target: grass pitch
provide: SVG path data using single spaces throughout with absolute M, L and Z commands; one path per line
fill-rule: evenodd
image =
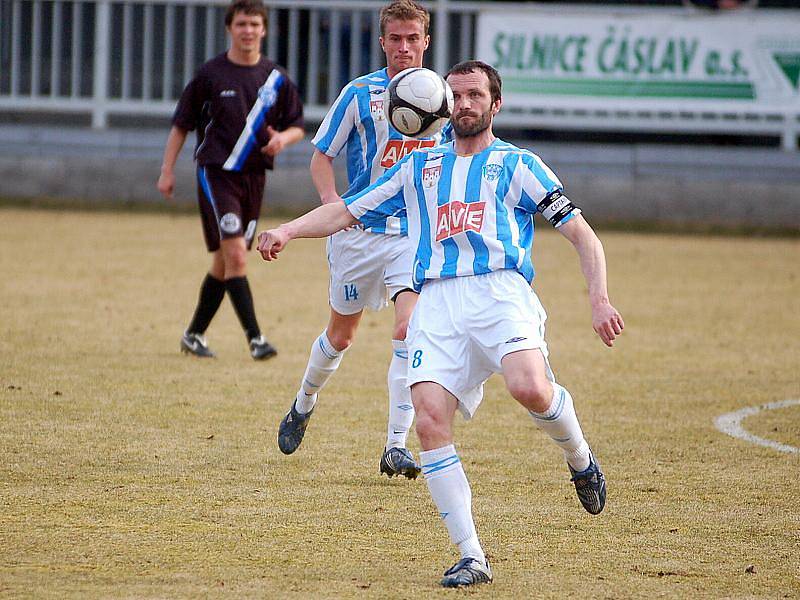
M 295 393 L 311 343 L 327 321 L 327 276 L 323 241 L 295 241 L 275 265 L 251 256 L 250 276 L 261 326 L 280 354 L 266 363 L 254 363 L 227 299 L 207 334 L 218 360 L 195 360 L 178 354 L 178 339 L 191 314 L 207 262 L 197 217 L 0 209 L 0 299 L 0 597 L 89 597 L 430 598 L 461 594 L 437 588 L 441 573 L 457 558 L 422 481 L 388 480 L 377 473 L 386 420 L 385 377 L 390 354 L 390 312 L 368 313 L 340 370 L 323 393 L 301 449 L 289 458 L 279 454 L 276 427 Z M 585 431 L 608 477 L 610 498 L 602 516 L 590 517 L 579 505 L 560 454 L 493 377 L 474 421 L 465 425 L 458 416 L 457 446 L 472 484 L 476 524 L 494 568 L 496 582 L 468 594 L 475 597 L 708 598 L 795 598 L 800 596 L 800 515 L 796 492 L 800 458 L 731 438 L 714 429 L 714 417 L 741 408 L 800 396 L 800 243 L 795 239 L 761 239 L 607 233 L 602 236 L 609 260 L 611 299 L 626 319 L 626 332 L 611 351 L 591 331 L 585 288 L 574 250 L 560 236 L 541 225 L 535 241 L 536 289 L 549 313 L 548 336 L 553 366 L 560 381 L 572 391 Z M 800 448 L 800 405 L 750 417 L 743 424 L 755 434 Z

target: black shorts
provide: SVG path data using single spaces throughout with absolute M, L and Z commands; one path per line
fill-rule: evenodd
M 265 171 L 238 172 L 226 171 L 214 166 L 197 166 L 198 186 L 198 201 L 206 244 L 209 251 L 214 252 L 220 248 L 220 240 L 244 236 L 247 249 L 251 247 L 262 202 L 265 183 Z

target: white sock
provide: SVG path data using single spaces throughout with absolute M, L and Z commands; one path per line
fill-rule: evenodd
M 388 374 L 389 419 L 388 419 L 386 448 L 400 447 L 405 448 L 408 434 L 414 418 L 414 411 L 409 388 L 406 387 L 407 377 L 408 355 L 405 340 L 392 340 L 393 352 Z
M 327 335 L 327 331 L 323 331 L 321 335 L 313 342 L 307 366 L 303 378 L 301 386 L 296 396 L 296 410 L 302 414 L 306 414 L 313 409 L 316 402 L 318 393 L 338 367 L 346 350 L 339 352 L 332 345 Z
M 459 547 L 462 557 L 470 556 L 485 562 L 485 555 L 481 547 L 473 521 L 471 506 L 471 489 L 453 444 L 444 447 L 419 453 L 424 476 L 431 496 L 448 529 L 451 541 Z
M 553 399 L 548 410 L 542 414 L 529 411 L 537 426 L 548 434 L 564 452 L 565 458 L 571 467 L 577 471 L 581 471 L 589 467 L 590 461 L 590 449 L 584 438 L 574 407 L 573 400 L 569 392 L 557 383 L 553 383 Z

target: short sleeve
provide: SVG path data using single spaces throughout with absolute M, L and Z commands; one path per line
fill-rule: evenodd
M 280 107 L 280 114 L 277 124 L 277 129 L 281 131 L 285 130 L 291 127 L 298 127 L 303 128 L 304 124 L 303 107 L 299 92 L 296 86 L 286 73 L 282 73 L 284 78 L 284 82 L 280 89 L 279 99 Z
M 372 184 L 360 192 L 344 198 L 347 210 L 367 228 L 381 225 L 386 219 L 405 207 L 404 194 L 400 193 L 406 181 L 413 181 L 413 153 L 408 155 L 388 170 Z
M 195 130 L 200 123 L 202 118 L 203 107 L 208 96 L 207 90 L 208 86 L 207 80 L 202 75 L 198 74 L 187 84 L 182 93 L 175 111 L 172 122 L 174 126 L 184 130 L 191 131 Z
M 355 116 L 357 108 L 356 95 L 356 89 L 352 84 L 348 84 L 341 92 L 329 110 L 312 141 L 313 145 L 321 152 L 331 157 L 336 157 L 345 146 L 352 130 L 355 126 Z

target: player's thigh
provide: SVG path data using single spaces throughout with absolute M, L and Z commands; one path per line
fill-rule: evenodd
M 387 304 L 386 289 L 383 280 L 384 265 L 379 254 L 380 248 L 378 234 L 368 233 L 358 229 L 337 232 L 328 239 L 328 256 L 330 275 L 329 302 L 333 310 L 344 315 L 357 313 L 368 307 L 374 310 L 379 310 Z

